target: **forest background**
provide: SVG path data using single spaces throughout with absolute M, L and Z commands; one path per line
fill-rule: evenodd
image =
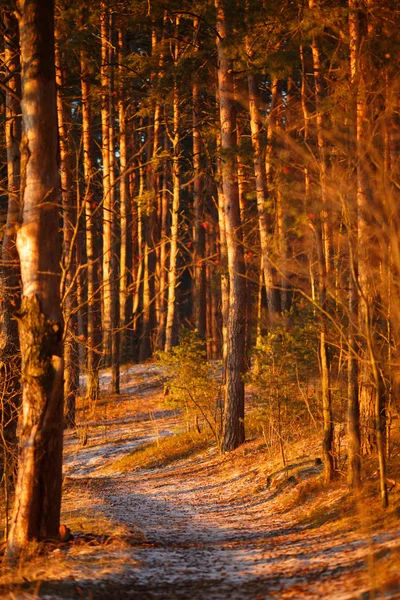
M 399 283 L 399 10 L 396 1 L 345 0 L 266 2 L 115 2 L 111 0 L 85 7 L 73 0 L 56 2 L 53 22 L 53 2 L 18 1 L 14 10 L 2 3 L 1 116 L 1 204 L 2 240 L 0 334 L 1 366 L 1 470 L 7 496 L 12 486 L 20 444 L 17 495 L 30 505 L 33 517 L 22 523 L 17 501 L 10 532 L 10 552 L 32 538 L 58 533 L 61 459 L 48 463 L 62 449 L 62 384 L 64 379 L 64 426 L 74 428 L 80 373 L 87 373 L 87 403 L 95 403 L 99 393 L 99 368 L 111 367 L 113 392 L 118 393 L 121 363 L 146 360 L 157 354 L 169 369 L 177 369 L 187 395 L 171 384 L 175 400 L 184 404 L 194 428 L 209 427 L 222 452 L 233 450 L 245 441 L 245 383 L 254 387 L 258 405 L 256 424 L 269 446 L 278 445 L 285 463 L 285 441 L 310 427 L 321 431 L 325 482 L 344 474 L 353 490 L 361 487 L 363 457 L 378 457 L 381 504 L 388 504 L 387 473 L 398 419 Z M 222 385 L 214 385 L 208 361 L 222 361 Z M 17 439 L 17 416 L 21 402 L 21 354 L 24 423 Z M 39 216 L 32 236 L 31 210 Z M 34 482 L 40 482 L 43 497 L 38 500 Z M 32 347 L 39 363 L 32 370 Z M 346 453 L 339 451 L 345 435 Z

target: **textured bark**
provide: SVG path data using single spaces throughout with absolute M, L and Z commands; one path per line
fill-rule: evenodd
M 222 451 L 231 451 L 244 442 L 244 386 L 246 319 L 246 287 L 244 257 L 241 234 L 240 209 L 237 177 L 234 153 L 235 145 L 234 93 L 233 66 L 225 47 L 229 34 L 224 0 L 216 0 L 217 20 L 218 83 L 221 131 L 221 166 L 228 262 L 229 284 L 229 313 L 227 333 L 228 343 L 228 350 L 226 364 L 226 374 L 224 419 Z
M 63 405 L 62 319 L 60 297 L 60 243 L 58 234 L 59 184 L 57 158 L 57 122 L 54 54 L 54 4 L 52 0 L 40 1 L 18 1 L 22 72 L 22 115 L 24 131 L 22 146 L 22 181 L 23 220 L 17 234 L 17 246 L 20 258 L 23 297 L 18 319 L 22 359 L 23 406 L 20 441 L 19 469 L 13 514 L 7 548 L 9 555 L 17 554 L 31 539 L 58 538 L 61 497 Z

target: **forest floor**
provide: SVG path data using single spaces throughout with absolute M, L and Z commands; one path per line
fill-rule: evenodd
M 391 493 L 391 510 L 384 514 L 380 512 L 373 497 L 354 501 L 340 482 L 328 487 L 323 486 L 320 468 L 314 464 L 319 452 L 317 439 L 304 439 L 291 449 L 290 463 L 286 469 L 279 468 L 279 457 L 268 459 L 265 447 L 259 439 L 248 442 L 234 452 L 221 456 L 210 443 L 158 466 L 127 470 L 124 459 L 153 440 L 161 447 L 164 440 L 182 427 L 183 418 L 175 409 L 165 405 L 160 369 L 153 364 L 131 366 L 123 372 L 121 396 L 108 394 L 109 374 L 102 375 L 103 393 L 95 410 L 82 419 L 78 430 L 66 433 L 64 469 L 63 523 L 72 530 L 73 540 L 32 546 L 17 566 L 0 565 L 0 598 L 15 599 L 149 599 L 228 600 L 305 598 L 358 599 L 400 598 L 400 493 Z

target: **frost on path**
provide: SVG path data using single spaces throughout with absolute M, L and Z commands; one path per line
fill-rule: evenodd
M 65 457 L 65 491 L 63 522 L 76 524 L 73 532 L 78 540 L 83 533 L 79 529 L 79 515 L 91 511 L 110 533 L 99 543 L 73 544 L 53 552 L 43 573 L 30 572 L 32 584 L 25 583 L 23 592 L 13 591 L 15 598 L 128 598 L 147 599 L 228 600 L 304 598 L 329 598 L 339 600 L 380 598 L 400 598 L 400 583 L 392 579 L 391 588 L 384 593 L 378 587 L 377 558 L 399 550 L 398 532 L 370 536 L 350 531 L 337 531 L 330 525 L 300 525 L 296 509 L 286 514 L 282 511 L 281 496 L 267 490 L 263 473 L 250 462 L 245 463 L 243 450 L 238 452 L 237 461 L 218 457 L 214 449 L 175 463 L 171 466 L 122 475 L 110 469 L 115 458 L 157 436 L 170 435 L 179 421 L 178 414 L 160 406 L 160 386 L 156 367 L 149 365 L 133 367 L 125 376 L 124 397 L 124 416 L 110 419 L 105 408 L 104 418 L 91 425 L 88 446 L 80 447 L 75 437 L 67 439 Z M 333 503 L 340 496 L 337 490 L 331 492 Z M 32 592 L 36 581 L 36 595 L 24 595 Z

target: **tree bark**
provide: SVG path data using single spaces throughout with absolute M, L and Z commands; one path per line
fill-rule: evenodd
M 226 378 L 222 451 L 231 451 L 245 441 L 244 425 L 244 387 L 246 320 L 246 286 L 244 257 L 241 228 L 238 186 L 234 151 L 235 147 L 234 88 L 233 65 L 226 50 L 226 43 L 229 39 L 229 33 L 224 0 L 215 0 L 217 12 L 217 28 L 218 80 L 221 134 L 221 164 L 228 262 L 229 284 L 229 312 L 227 336 L 228 340 L 228 351 L 226 365 Z
M 20 441 L 19 468 L 14 508 L 7 548 L 8 555 L 16 555 L 31 539 L 58 538 L 61 497 L 63 409 L 62 315 L 60 297 L 60 241 L 58 232 L 59 180 L 57 161 L 57 120 L 54 51 L 54 0 L 18 0 L 22 74 L 22 116 L 24 132 L 21 150 L 21 192 L 23 204 L 23 220 L 17 234 L 17 247 L 20 258 L 23 298 L 18 318 L 22 359 L 23 407 Z

